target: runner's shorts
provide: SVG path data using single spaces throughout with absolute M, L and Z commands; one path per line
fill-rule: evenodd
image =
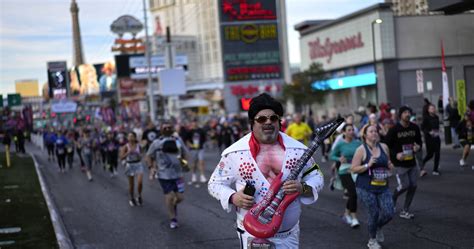
M 163 190 L 163 194 L 167 194 L 171 192 L 184 193 L 184 182 L 181 177 L 177 179 L 159 179 L 160 184 Z
M 134 176 L 139 174 L 143 174 L 144 170 L 144 167 L 141 161 L 137 162 L 128 162 L 126 163 L 125 172 L 124 172 L 126 176 Z
M 189 151 L 189 161 L 194 162 L 198 160 L 204 160 L 204 149 L 192 149 L 190 150 Z

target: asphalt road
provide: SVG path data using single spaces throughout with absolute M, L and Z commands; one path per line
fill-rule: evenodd
M 158 182 L 145 179 L 143 192 L 144 204 L 141 208 L 128 206 L 127 187 L 127 180 L 121 167 L 118 178 L 111 179 L 108 172 L 97 166 L 93 169 L 94 181 L 88 182 L 85 175 L 80 171 L 77 158 L 73 169 L 64 174 L 59 173 L 57 165 L 46 160 L 46 153 L 30 145 L 29 150 L 36 154 L 47 184 L 68 232 L 75 247 L 81 249 L 104 248 L 187 248 L 239 248 L 239 242 L 234 227 L 234 214 L 224 212 L 219 203 L 207 193 L 207 186 L 203 185 L 199 188 L 192 186 L 186 186 L 185 200 L 178 208 L 180 227 L 174 230 L 170 230 L 162 193 Z M 460 151 L 443 148 L 441 158 L 441 176 L 429 175 L 419 181 L 418 188 L 411 210 L 417 216 L 412 220 L 405 220 L 397 217 L 384 228 L 385 236 L 384 248 L 470 248 L 474 248 L 474 171 L 470 168 L 460 169 L 458 165 Z M 365 248 L 368 238 L 365 208 L 359 203 L 359 218 L 362 226 L 358 229 L 352 229 L 342 222 L 341 218 L 345 205 L 341 191 L 331 191 L 325 186 L 316 204 L 304 207 L 300 223 L 301 227 L 300 248 Z M 206 160 L 207 176 L 211 174 L 219 159 L 219 154 L 215 151 L 206 151 Z M 329 163 L 321 163 L 325 175 L 326 185 L 329 178 Z M 391 188 L 395 187 L 395 181 L 391 180 Z M 399 202 L 399 208 L 404 199 L 403 195 Z

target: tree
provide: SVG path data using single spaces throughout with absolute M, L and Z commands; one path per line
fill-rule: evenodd
M 293 75 L 291 84 L 285 84 L 283 88 L 283 98 L 286 100 L 292 100 L 296 106 L 297 110 L 307 110 L 314 103 L 320 103 L 324 102 L 325 95 L 324 91 L 317 90 L 311 86 L 316 81 L 321 81 L 326 79 L 324 71 L 321 64 L 317 63 L 312 63 L 308 69 L 302 72 Z

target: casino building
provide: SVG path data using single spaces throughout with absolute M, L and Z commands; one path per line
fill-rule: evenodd
M 339 113 L 349 113 L 356 110 L 360 106 L 365 106 L 369 103 L 390 103 L 395 106 L 411 105 L 417 113 L 421 113 L 424 97 L 436 103 L 442 92 L 442 60 L 441 49 L 443 45 L 450 95 L 459 101 L 459 107 L 464 109 L 467 102 L 474 97 L 474 13 L 464 13 L 453 15 L 435 15 L 395 16 L 390 4 L 380 3 L 333 20 L 308 20 L 295 25 L 295 29 L 300 33 L 301 63 L 301 70 L 305 70 L 313 63 L 321 63 L 327 74 L 327 80 L 313 83 L 315 89 L 326 92 L 324 104 L 312 108 L 318 116 L 325 115 L 333 116 Z

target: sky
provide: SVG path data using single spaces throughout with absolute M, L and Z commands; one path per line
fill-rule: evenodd
M 70 68 L 73 56 L 72 47 L 72 24 L 70 10 L 70 0 L 0 0 L 0 94 L 15 93 L 15 80 L 37 79 L 41 87 L 47 80 L 46 65 L 48 61 L 66 61 Z M 113 55 L 110 49 L 116 36 L 110 30 L 110 24 L 121 15 L 128 14 L 134 16 L 143 22 L 143 11 L 142 0 L 76 0 L 79 7 L 79 18 L 85 61 L 92 64 L 101 63 L 113 59 Z M 286 0 L 287 8 L 287 24 L 289 44 L 290 62 L 295 64 L 300 62 L 299 47 L 299 35 L 294 29 L 294 25 L 305 20 L 326 19 L 334 19 L 383 1 L 384 0 Z

